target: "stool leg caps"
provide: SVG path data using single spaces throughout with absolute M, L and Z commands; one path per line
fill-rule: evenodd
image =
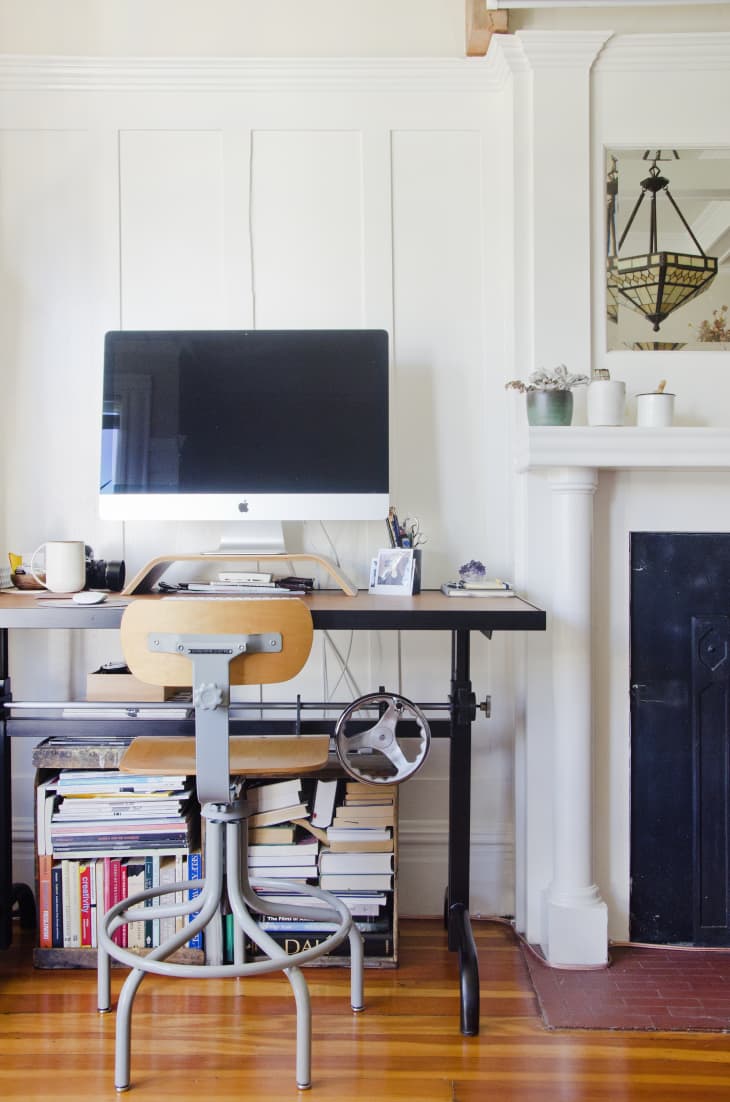
M 363 1005 L 357 1006 L 351 1006 L 351 1009 L 353 1013 L 359 1013 L 363 1012 L 366 1008 L 364 1004 Z
M 115 1085 L 115 1089 L 118 1093 L 122 1093 L 126 1092 L 130 1090 L 130 1085 L 128 1082 L 126 1085 L 120 1086 Z
M 297 1089 L 302 1091 L 311 1089 L 311 1081 L 303 1084 L 297 1082 Z

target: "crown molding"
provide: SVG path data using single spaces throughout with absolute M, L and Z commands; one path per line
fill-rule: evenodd
M 531 69 L 555 68 L 566 69 L 590 69 L 613 34 L 612 30 L 555 32 L 554 31 L 517 31 L 515 37 L 521 45 Z
M 6 91 L 176 92 L 313 92 L 339 90 L 368 93 L 407 92 L 436 92 L 482 93 L 494 87 L 494 77 L 482 58 L 194 58 L 124 58 L 0 55 L 0 89 Z
M 486 59 L 486 63 L 490 70 L 495 86 L 501 89 L 513 76 L 529 72 L 531 68 L 522 45 L 515 35 L 496 35 L 492 37 Z

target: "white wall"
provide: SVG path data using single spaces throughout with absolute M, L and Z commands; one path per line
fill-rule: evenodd
M 0 0 L 0 41 L 6 53 L 46 55 L 165 56 L 349 57 L 366 56 L 464 56 L 464 0 L 358 0 L 207 0 L 204 5 L 195 0 L 68 0 L 61 5 L 55 0 Z
M 95 501 L 103 333 L 107 328 L 359 326 L 385 327 L 392 337 L 392 498 L 402 514 L 418 515 L 428 537 L 424 563 L 425 585 L 436 586 L 468 558 L 480 557 L 502 575 L 508 565 L 507 532 L 491 518 L 504 516 L 504 455 L 499 453 L 499 377 L 484 366 L 497 363 L 502 339 L 491 270 L 500 234 L 493 214 L 491 131 L 494 125 L 489 68 L 480 60 L 349 62 L 347 68 L 323 59 L 293 68 L 285 61 L 180 62 L 0 59 L 0 234 L 8 384 L 3 413 L 6 490 L 2 527 L 7 548 L 28 553 L 45 538 L 82 537 L 102 559 L 124 558 L 130 575 L 160 552 L 208 547 L 218 533 L 202 525 L 120 524 L 98 520 Z M 495 705 L 495 719 L 476 724 L 474 762 L 474 909 L 504 912 L 511 909 L 511 701 L 507 693 Z M 446 746 L 439 742 L 424 773 L 403 792 L 403 911 L 440 913 L 445 880 Z M 118 655 L 118 641 L 101 633 L 75 640 L 68 632 L 30 639 L 15 635 L 12 672 L 15 696 L 57 699 L 82 693 L 85 672 Z M 419 700 L 446 699 L 450 669 L 448 639 L 403 637 L 400 656 L 395 638 L 374 636 L 356 644 L 350 666 L 363 693 L 385 683 Z M 345 571 L 365 586 L 370 556 L 385 540 L 385 524 L 331 524 L 328 529 Z M 472 675 L 480 697 L 497 687 L 508 645 L 476 640 Z M 28 748 L 15 744 L 17 836 L 30 837 Z M 331 550 L 319 525 L 307 523 L 289 531 L 289 549 Z M 326 679 L 319 645 L 304 679 L 320 695 Z M 337 680 L 337 659 L 327 655 L 330 686 Z

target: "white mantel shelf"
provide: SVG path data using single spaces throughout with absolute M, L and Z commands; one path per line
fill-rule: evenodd
M 518 472 L 560 467 L 580 467 L 614 469 L 693 469 L 716 470 L 730 469 L 730 428 L 688 427 L 653 428 L 625 427 L 571 427 L 529 427 L 519 440 L 515 455 L 515 467 Z

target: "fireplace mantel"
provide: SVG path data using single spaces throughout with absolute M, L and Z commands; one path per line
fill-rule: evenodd
M 514 463 L 518 475 L 543 477 L 549 487 L 552 518 L 552 561 L 561 565 L 550 576 L 551 591 L 547 600 L 552 677 L 552 729 L 550 754 L 552 765 L 552 879 L 543 896 L 540 942 L 550 964 L 579 967 L 602 965 L 607 961 L 607 908 L 594 877 L 593 674 L 591 643 L 595 626 L 592 619 L 593 520 L 594 498 L 602 470 L 697 471 L 730 471 L 730 428 L 672 427 L 663 430 L 634 427 L 570 427 L 527 427 L 515 438 Z
M 518 472 L 560 467 L 584 467 L 614 469 L 677 469 L 718 470 L 730 468 L 730 428 L 688 427 L 652 428 L 626 427 L 538 427 L 528 428 L 518 442 L 515 454 L 515 464 Z

